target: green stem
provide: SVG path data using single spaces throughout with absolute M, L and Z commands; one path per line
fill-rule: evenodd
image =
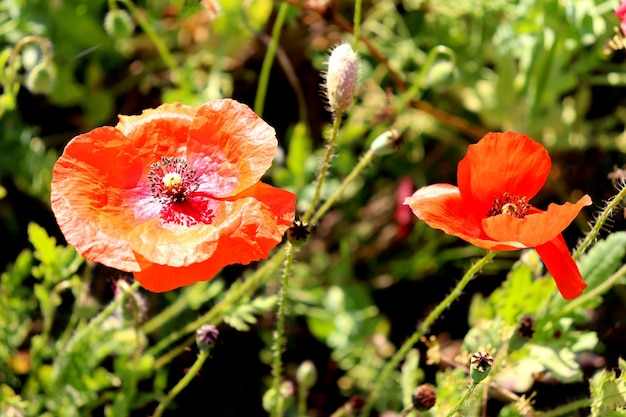
M 283 398 L 280 394 L 280 384 L 282 372 L 282 356 L 284 332 L 287 299 L 289 284 L 295 251 L 294 247 L 291 243 L 287 243 L 286 254 L 286 262 L 278 306 L 278 315 L 276 327 L 274 334 L 273 349 L 273 382 L 272 386 L 274 397 L 274 402 L 272 406 L 272 416 L 276 417 L 280 417 L 282 413 Z
M 623 187 L 612 199 L 597 219 L 591 231 L 587 235 L 583 241 L 573 254 L 573 258 L 576 260 L 581 256 L 592 242 L 595 242 L 606 221 L 610 218 L 614 210 L 619 207 L 622 201 L 626 196 L 626 186 Z
M 626 265 L 624 265 L 610 277 L 593 289 L 584 293 L 575 299 L 570 301 L 558 312 L 558 316 L 563 316 L 583 305 L 588 301 L 603 294 L 611 289 L 611 287 L 625 275 L 626 275 Z
M 362 0 L 356 0 L 354 8 L 353 31 L 353 50 L 357 51 L 358 44 L 360 36 L 361 19 L 362 11 Z
M 410 350 L 428 330 L 431 326 L 440 316 L 442 312 L 446 309 L 460 296 L 464 289 L 479 271 L 488 263 L 493 259 L 497 252 L 493 251 L 488 251 L 486 255 L 471 266 L 448 296 L 435 307 L 418 328 L 393 356 L 383 369 L 376 381 L 375 385 L 368 398 L 361 414 L 364 417 L 369 416 L 371 410 L 377 398 L 380 391 L 393 371 Z
M 459 400 L 453 408 L 447 415 L 447 417 L 452 417 L 457 412 L 465 407 L 468 400 L 478 385 L 478 383 L 474 381 L 473 380 L 470 384 L 470 385 L 464 394 Z
M 572 415 L 574 411 L 591 405 L 592 400 L 588 398 L 585 398 L 575 401 L 545 412 L 540 413 L 542 417 L 557 417 L 567 415 Z
M 272 276 L 272 274 L 282 263 L 287 253 L 281 248 L 276 254 L 239 286 L 228 292 L 223 300 L 217 304 L 204 315 L 180 329 L 171 333 L 154 346 L 147 351 L 147 354 L 156 356 L 160 352 L 164 350 L 177 341 L 187 335 L 194 332 L 203 324 L 217 324 L 225 312 L 230 307 L 232 303 L 244 296 L 251 293 L 257 289 Z
M 152 42 L 160 56 L 172 74 L 173 80 L 178 83 L 181 79 L 178 66 L 173 56 L 161 38 L 158 34 L 139 11 L 132 1 L 128 0 L 119 0 L 124 4 L 137 23 Z
M 58 350 L 61 354 L 55 361 L 55 366 L 53 370 L 53 380 L 57 380 L 62 374 L 65 368 L 65 364 L 69 363 L 67 356 L 72 355 L 74 346 L 89 334 L 93 330 L 99 328 L 106 318 L 108 318 L 114 311 L 118 307 L 124 302 L 127 296 L 127 292 L 123 292 L 106 307 L 87 325 L 76 331 L 64 347 Z M 140 286 L 139 282 L 135 281 L 129 288 L 129 292 L 136 291 Z
M 196 360 L 192 366 L 185 375 L 168 393 L 160 402 L 155 411 L 152 417 L 161 417 L 166 408 L 173 400 L 193 379 L 200 370 L 208 357 L 208 352 L 200 351 Z
M 323 185 L 327 174 L 334 151 L 335 144 L 342 118 L 342 113 L 338 112 L 334 117 L 333 125 L 326 149 L 326 153 L 321 166 L 317 181 L 315 192 L 309 208 L 302 218 L 302 221 L 306 223 L 310 221 L 314 223 L 321 218 L 320 214 L 314 221 L 312 216 L 321 198 Z M 342 185 L 347 182 L 347 178 L 345 179 Z
M 291 6 L 287 3 L 282 3 L 279 7 L 272 31 L 272 37 L 266 51 L 259 76 L 258 86 L 254 103 L 254 109 L 257 114 L 262 117 L 264 109 L 265 100 L 272 66 L 276 53 L 282 30 L 282 27 L 285 21 L 288 9 Z
M 182 296 L 177 298 L 176 297 L 176 301 L 160 312 L 145 323 L 141 327 L 142 332 L 149 334 L 156 330 L 160 328 L 171 319 L 176 316 L 181 312 L 189 307 L 189 302 L 187 297 Z

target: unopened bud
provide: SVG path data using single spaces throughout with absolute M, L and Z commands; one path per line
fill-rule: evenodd
M 487 352 L 480 352 L 480 351 L 473 354 L 470 360 L 470 375 L 473 381 L 476 383 L 480 382 L 486 378 L 490 372 L 494 360 L 492 356 Z
M 425 411 L 431 409 L 435 405 L 436 401 L 436 394 L 435 387 L 429 384 L 422 384 L 415 389 L 412 395 L 412 400 L 413 406 L 416 410 L 421 411 Z
M 30 91 L 35 94 L 47 94 L 51 92 L 56 80 L 56 70 L 51 62 L 40 62 L 33 67 L 28 73 L 25 84 Z
M 346 111 L 352 103 L 358 83 L 358 76 L 359 68 L 357 55 L 349 44 L 345 43 L 334 48 L 328 60 L 328 66 L 326 74 L 326 91 L 331 109 L 337 113 L 342 113 Z
M 213 325 L 203 324 L 196 332 L 196 343 L 199 349 L 207 354 L 215 344 L 219 335 L 219 330 Z
M 380 156 L 392 153 L 399 145 L 401 141 L 401 136 L 396 129 L 392 129 L 384 132 L 374 139 L 369 149 L 376 155 Z
M 296 379 L 298 383 L 301 386 L 307 389 L 312 387 L 315 383 L 317 379 L 317 372 L 315 366 L 312 361 L 306 360 L 299 366 L 296 372 Z
M 104 27 L 108 35 L 114 38 L 129 38 L 133 34 L 135 26 L 129 14 L 126 10 L 117 9 L 115 10 L 110 10 L 106 15 L 104 21 Z

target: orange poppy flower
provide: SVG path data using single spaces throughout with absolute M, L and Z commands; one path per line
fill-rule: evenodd
M 165 104 L 136 116 L 121 116 L 116 127 L 101 127 L 71 139 L 53 170 L 51 206 L 65 239 L 88 260 L 133 273 L 136 279 L 148 290 L 162 292 L 212 278 L 223 266 L 236 263 L 243 264 L 264 258 L 281 240 L 284 232 L 294 220 L 296 195 L 259 182 L 271 164 L 278 145 L 274 130 L 245 105 L 229 99 L 213 101 L 199 107 L 176 104 Z
M 587 194 L 574 203 L 550 204 L 546 212 L 532 207 L 528 202 L 542 187 L 548 177 L 551 166 L 551 160 L 545 148 L 525 135 L 511 132 L 486 134 L 478 143 L 469 146 L 467 154 L 459 163 L 457 175 L 458 187 L 448 184 L 438 184 L 422 187 L 405 200 L 417 217 L 425 221 L 428 225 L 460 238 L 476 246 L 490 250 L 516 250 L 534 247 L 556 282 L 559 290 L 565 299 L 572 299 L 580 295 L 586 286 L 561 234 L 564 229 L 575 219 L 583 207 L 593 203 Z

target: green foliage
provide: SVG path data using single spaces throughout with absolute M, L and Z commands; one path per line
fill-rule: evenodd
M 619 369 L 611 372 L 603 370 L 595 374 L 591 379 L 590 384 L 590 388 L 592 400 L 591 409 L 591 415 L 594 417 L 621 417 L 626 416 L 626 380 L 624 376 L 626 375 L 626 361 L 620 358 L 619 361 Z

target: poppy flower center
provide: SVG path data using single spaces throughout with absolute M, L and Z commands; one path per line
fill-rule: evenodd
M 189 166 L 183 158 L 169 157 L 161 157 L 161 161 L 152 164 L 148 178 L 150 182 L 150 187 L 152 195 L 159 200 L 166 203 L 180 203 L 185 201 L 199 186 L 199 181 L 197 172 Z
M 505 191 L 500 197 L 494 197 L 494 201 L 490 209 L 487 214 L 487 218 L 501 214 L 507 214 L 513 217 L 522 218 L 526 216 L 529 213 L 531 206 L 527 201 L 526 196 L 512 195 Z

